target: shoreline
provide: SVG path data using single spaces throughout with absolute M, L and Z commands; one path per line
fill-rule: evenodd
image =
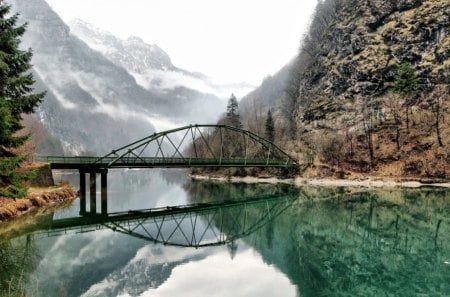
M 381 188 L 410 188 L 431 187 L 450 188 L 450 182 L 444 182 L 428 183 L 415 180 L 399 181 L 398 179 L 394 179 L 374 177 L 370 177 L 366 179 L 342 179 L 320 178 L 313 178 L 299 177 L 284 179 L 273 177 L 253 177 L 249 176 L 243 177 L 223 177 L 213 176 L 197 175 L 188 174 L 189 177 L 196 180 L 206 180 L 222 182 L 241 183 L 246 183 L 250 184 L 254 183 L 285 184 L 291 184 L 299 187 L 304 186 L 329 187 L 336 187 Z
M 70 185 L 64 185 L 60 186 L 57 186 L 41 188 L 30 188 L 30 193 L 24 198 L 7 201 L 7 197 L 0 200 L 0 226 L 4 223 L 11 221 L 32 211 L 38 209 L 44 209 L 48 207 L 62 204 L 76 199 L 77 195 L 76 191 Z

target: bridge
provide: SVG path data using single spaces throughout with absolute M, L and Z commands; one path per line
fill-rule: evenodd
M 53 169 L 77 169 L 90 170 L 114 168 L 180 168 L 203 167 L 280 167 L 287 168 L 296 166 L 297 162 L 275 144 L 261 137 L 250 131 L 226 125 L 190 125 L 153 134 L 114 150 L 103 156 L 88 156 L 62 157 L 56 156 L 40 157 L 41 161 L 49 162 Z
M 77 169 L 80 173 L 80 213 L 85 213 L 86 205 L 86 174 L 90 174 L 90 209 L 96 209 L 96 184 L 97 174 L 101 175 L 101 211 L 104 215 L 107 211 L 107 175 L 108 169 L 119 168 L 182 168 L 205 167 L 244 167 L 297 168 L 297 162 L 279 147 L 273 143 L 248 130 L 226 125 L 201 125 L 195 124 L 155 133 L 134 142 L 113 150 L 104 156 L 77 156 L 69 157 L 55 156 L 39 157 L 38 160 L 50 163 L 51 169 Z

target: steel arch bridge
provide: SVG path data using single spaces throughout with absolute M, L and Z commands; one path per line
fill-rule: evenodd
M 101 157 L 45 157 L 40 159 L 50 163 L 53 169 L 77 169 L 90 170 L 114 168 L 158 168 L 223 167 L 278 167 L 291 168 L 297 166 L 297 162 L 279 147 L 267 140 L 250 131 L 226 125 L 190 125 L 152 134 L 137 141 L 116 149 Z
M 297 162 L 275 144 L 250 131 L 226 125 L 190 125 L 153 134 L 114 150 L 101 157 L 40 157 L 41 161 L 49 162 L 52 169 L 78 169 L 80 176 L 80 213 L 84 214 L 86 210 L 87 190 L 86 175 L 89 174 L 90 213 L 97 213 L 96 185 L 97 174 L 100 174 L 101 214 L 107 213 L 107 174 L 109 169 L 118 168 L 181 168 L 204 167 L 273 167 L 293 169 L 297 169 Z

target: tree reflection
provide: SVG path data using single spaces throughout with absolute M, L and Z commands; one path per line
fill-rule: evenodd
M 450 293 L 450 192 L 446 190 L 426 189 L 415 190 L 411 189 L 368 191 L 353 189 L 304 188 L 297 192 L 297 202 L 279 217 L 243 240 L 260 251 L 267 263 L 273 263 L 281 270 L 298 286 L 301 296 L 414 296 L 422 294 L 429 296 L 443 296 Z M 228 199 L 238 199 L 243 196 L 266 191 L 284 191 L 280 188 L 264 189 L 264 185 L 255 185 L 241 189 L 242 185 L 218 183 L 206 185 L 193 182 L 188 190 L 193 201 L 201 201 L 220 196 L 212 193 L 225 193 Z
M 34 242 L 32 235 L 28 235 L 9 241 L 0 241 L 0 296 L 25 296 L 26 285 L 28 276 L 31 272 L 35 270 L 39 262 L 40 258 L 39 254 Z
M 269 263 L 274 263 L 292 279 L 298 286 L 302 296 L 414 296 L 421 294 L 436 296 L 448 294 L 450 290 L 450 267 L 448 263 L 450 253 L 449 194 L 438 191 L 434 194 L 432 190 L 419 191 L 408 190 L 389 194 L 373 192 L 341 194 L 330 199 L 334 194 L 322 196 L 324 200 L 313 203 L 303 203 L 288 211 L 278 220 L 274 221 L 275 234 L 268 236 L 261 233 L 250 236 L 265 236 L 264 240 L 248 239 L 264 256 Z

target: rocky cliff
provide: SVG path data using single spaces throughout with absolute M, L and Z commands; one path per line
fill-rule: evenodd
M 253 94 L 259 94 L 252 104 L 256 106 L 267 104 L 278 112 L 276 141 L 298 158 L 300 162 L 314 169 L 308 173 L 317 175 L 338 173 L 342 176 L 358 173 L 388 176 L 409 176 L 450 177 L 450 157 L 447 153 L 450 142 L 450 127 L 446 120 L 450 106 L 450 2 L 446 0 L 326 0 L 318 3 L 309 31 L 302 39 L 299 54 L 289 66 L 289 76 L 283 80 L 282 75 L 275 76 L 284 83 L 271 83 L 270 87 L 263 85 L 246 98 L 252 99 Z M 271 100 L 266 100 L 260 92 L 271 95 Z M 255 122 L 251 114 L 245 122 Z M 284 89 L 275 87 L 284 84 Z
M 326 29 L 317 45 L 317 49 L 304 71 L 301 80 L 298 85 L 301 109 L 300 116 L 308 114 L 310 119 L 321 119 L 328 110 L 354 111 L 354 101 L 358 98 L 380 96 L 385 95 L 393 85 L 397 67 L 403 63 L 413 64 L 422 91 L 432 88 L 436 84 L 449 82 L 450 62 L 450 3 L 446 0 L 408 0 L 402 1 L 360 0 L 342 1 L 342 6 L 336 13 L 336 17 Z M 330 116 L 340 115 L 336 113 Z

